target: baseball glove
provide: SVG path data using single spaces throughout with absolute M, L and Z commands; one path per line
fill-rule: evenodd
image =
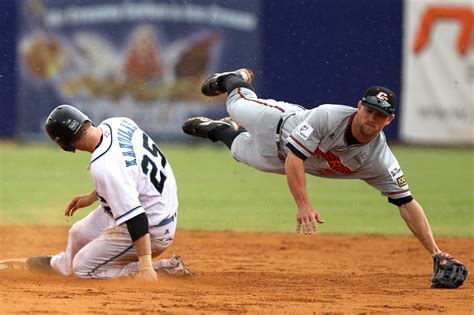
M 465 265 L 458 261 L 453 258 L 454 257 L 447 253 L 440 253 L 433 256 L 434 264 L 434 268 L 432 278 L 432 288 L 457 288 L 463 284 L 466 279 L 468 275 L 468 271 Z

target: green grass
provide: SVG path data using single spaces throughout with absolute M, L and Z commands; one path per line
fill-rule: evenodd
M 295 232 L 295 207 L 284 176 L 260 172 L 234 161 L 228 151 L 218 146 L 183 146 L 161 145 L 173 168 L 178 184 L 180 204 L 179 211 L 179 227 L 184 229 Z M 69 225 L 85 215 L 92 207 L 81 210 L 74 218 L 66 219 L 62 213 L 70 198 L 76 194 L 89 192 L 94 188 L 87 169 L 89 153 L 68 154 L 52 146 L 1 144 L 0 149 L 0 224 Z M 474 176 L 473 149 L 439 149 L 404 147 L 394 147 L 394 152 L 401 164 L 413 194 L 424 208 L 435 235 L 474 236 Z M 365 233 L 410 234 L 399 215 L 397 207 L 388 204 L 385 197 L 362 181 L 350 180 L 330 180 L 307 176 L 309 194 L 315 206 L 327 222 L 319 228 L 321 233 Z

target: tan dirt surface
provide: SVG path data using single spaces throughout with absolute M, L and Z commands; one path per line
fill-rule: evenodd
M 326 313 L 374 314 L 387 313 L 425 313 L 474 314 L 474 289 L 472 275 L 461 288 L 454 290 L 430 289 L 432 261 L 430 256 L 413 237 L 380 236 L 322 235 L 307 236 L 277 233 L 206 232 L 178 230 L 177 237 L 169 250 L 161 256 L 168 257 L 175 253 L 181 255 L 196 275 L 191 278 L 174 278 L 162 275 L 156 283 L 146 284 L 129 279 L 113 280 L 83 280 L 72 277 L 54 276 L 15 270 L 0 271 L 0 314 L 22 313 L 91 314 L 150 314 L 154 313 L 187 314 L 219 313 L 224 314 L 248 313 L 299 314 Z M 4 259 L 56 253 L 66 247 L 67 227 L 26 227 L 2 226 L 0 234 L 0 260 Z M 439 238 L 439 245 L 473 270 L 474 262 L 474 239 Z

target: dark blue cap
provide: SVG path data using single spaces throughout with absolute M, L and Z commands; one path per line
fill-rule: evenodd
M 393 92 L 387 88 L 379 86 L 372 86 L 366 91 L 361 101 L 363 105 L 374 109 L 382 113 L 387 116 L 390 116 L 394 114 L 397 103 L 397 98 L 394 92 Z

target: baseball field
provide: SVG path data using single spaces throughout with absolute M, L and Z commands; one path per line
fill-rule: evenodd
M 180 202 L 176 240 L 165 255 L 179 254 L 195 274 L 190 278 L 160 277 L 156 284 L 142 284 L 129 279 L 102 281 L 45 275 L 27 271 L 9 270 L 0 271 L 0 313 L 111 313 L 115 314 L 138 313 L 200 314 L 205 313 L 288 313 L 292 314 L 335 313 L 377 314 L 382 313 L 421 313 L 473 314 L 474 310 L 474 288 L 471 277 L 457 290 L 430 290 L 432 259 L 411 234 L 394 207 L 374 189 L 360 181 L 330 180 L 307 176 L 308 190 L 315 206 L 326 221 L 314 236 L 295 235 L 295 207 L 284 176 L 262 173 L 235 162 L 227 151 L 217 146 L 183 145 L 161 145 L 173 168 L 178 184 Z M 24 145 L 4 142 L 0 146 L 0 260 L 5 259 L 55 253 L 65 248 L 68 228 L 94 207 L 82 209 L 72 218 L 63 217 L 63 209 L 74 194 L 90 192 L 93 188 L 87 169 L 89 153 L 65 154 L 52 145 Z M 474 150 L 406 147 L 394 146 L 393 150 L 403 169 L 413 194 L 424 208 L 440 247 L 462 261 L 472 271 L 474 263 Z

